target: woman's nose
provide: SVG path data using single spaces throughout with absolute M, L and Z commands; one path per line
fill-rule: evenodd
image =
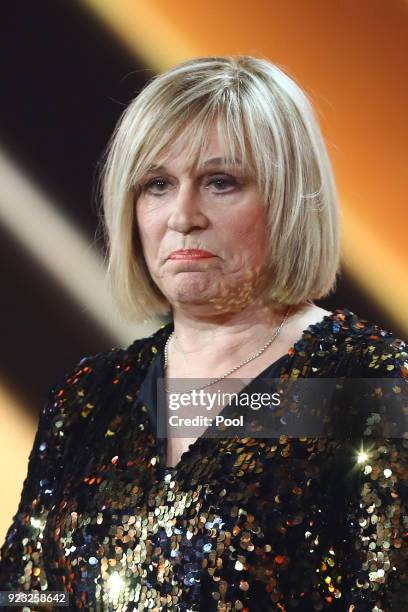
M 208 224 L 208 219 L 202 209 L 202 204 L 200 194 L 193 186 L 187 185 L 182 185 L 179 188 L 171 204 L 171 213 L 168 220 L 168 227 L 179 232 L 186 233 L 196 228 L 205 229 Z

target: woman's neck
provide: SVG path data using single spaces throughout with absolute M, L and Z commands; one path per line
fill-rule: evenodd
M 207 376 L 211 378 L 223 374 L 263 348 L 268 341 L 277 331 L 288 311 L 288 305 L 281 305 L 274 308 L 248 309 L 244 312 L 236 313 L 229 316 L 223 315 L 200 317 L 190 315 L 184 311 L 174 311 L 174 334 L 168 346 L 168 375 L 174 377 Z M 284 354 L 304 328 L 303 323 L 304 317 L 313 305 L 307 304 L 290 308 L 287 319 L 274 340 L 267 349 L 262 359 L 258 358 L 254 369 L 261 367 L 264 360 L 269 363 Z M 248 372 L 252 367 L 246 367 Z

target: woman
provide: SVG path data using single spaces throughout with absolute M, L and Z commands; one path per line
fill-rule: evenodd
M 320 131 L 306 96 L 288 76 L 268 61 L 249 57 L 192 59 L 155 78 L 126 109 L 111 140 L 103 178 L 104 213 L 109 245 L 109 279 L 121 313 L 132 321 L 169 314 L 172 320 L 148 338 L 82 360 L 52 391 L 42 413 L 19 508 L 2 549 L 1 589 L 66 591 L 73 609 L 100 610 L 350 610 L 402 611 L 407 600 L 407 441 L 400 429 L 392 438 L 374 436 L 387 420 L 385 397 L 400 416 L 406 407 L 407 344 L 344 308 L 330 313 L 312 302 L 332 291 L 339 265 L 338 209 L 332 172 Z M 239 376 L 239 392 L 264 388 L 264 379 L 282 383 L 336 381 L 336 391 L 349 379 L 376 379 L 375 389 L 357 397 L 353 391 L 338 413 L 335 401 L 323 420 L 331 435 L 290 435 L 289 421 L 307 410 L 296 411 L 289 387 L 277 410 L 266 409 L 249 413 L 251 437 L 205 423 L 203 434 L 194 436 L 194 426 L 183 429 L 181 438 L 170 427 L 174 388 L 210 392 Z M 238 407 L 221 401 L 213 415 L 240 414 Z M 264 424 L 271 420 L 283 428 L 274 438 Z M 315 401 L 327 406 L 317 392 L 312 398 L 312 414 L 316 416 Z M 158 436 L 159 419 L 167 437 Z M 253 381 L 242 387 L 243 377 Z

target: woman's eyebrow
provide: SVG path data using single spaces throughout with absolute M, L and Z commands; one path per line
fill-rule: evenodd
M 157 165 L 153 164 L 146 169 L 146 174 L 148 174 L 156 172 L 164 172 L 166 169 L 167 168 L 163 165 Z
M 204 167 L 212 166 L 229 165 L 241 165 L 241 160 L 239 159 L 230 159 L 219 157 L 215 158 L 212 158 L 205 161 L 202 165 Z
M 240 166 L 242 163 L 240 159 L 230 159 L 219 157 L 211 158 L 203 162 L 199 167 L 206 168 L 210 166 L 213 167 L 229 165 L 236 165 Z M 147 169 L 146 173 L 149 174 L 153 172 L 162 172 L 166 171 L 166 165 L 159 165 L 153 164 Z

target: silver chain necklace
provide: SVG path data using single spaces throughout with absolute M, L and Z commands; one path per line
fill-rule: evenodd
M 188 391 L 183 391 L 183 393 L 191 393 L 208 387 L 224 379 L 245 365 L 258 357 L 269 347 L 279 334 L 287 319 L 291 308 L 291 306 L 289 306 L 282 321 L 279 326 L 275 331 L 273 335 L 264 346 L 264 347 L 244 361 L 230 370 L 225 374 L 200 387 L 192 389 Z M 165 360 L 164 367 L 166 370 L 168 366 L 168 348 L 171 340 L 173 336 L 175 336 L 174 330 L 169 336 L 165 344 L 164 351 L 164 356 Z M 168 395 L 169 389 L 166 386 L 165 391 Z

